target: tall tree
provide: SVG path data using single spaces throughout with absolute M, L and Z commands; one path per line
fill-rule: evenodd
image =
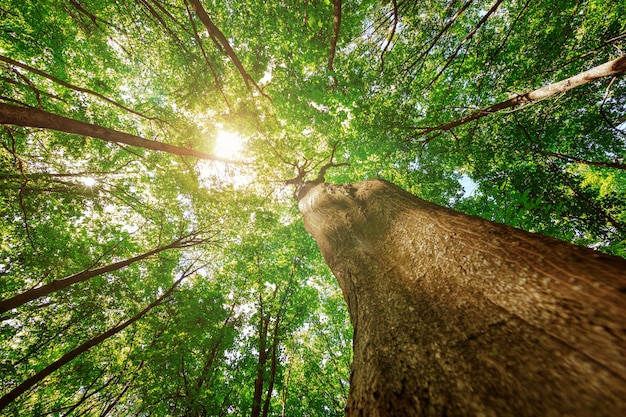
M 308 231 L 312 234 L 342 287 L 355 331 L 351 386 L 346 415 L 424 416 L 508 415 L 527 416 L 545 415 L 610 416 L 626 412 L 623 398 L 626 393 L 626 357 L 624 349 L 626 261 L 544 237 L 457 213 L 416 198 L 388 182 L 374 180 L 341 186 L 312 182 L 303 188 L 298 201 Z
M 533 252 L 570 251 L 560 244 L 479 222 L 418 201 L 383 183 L 360 181 L 381 177 L 432 203 L 626 258 L 625 79 L 618 71 L 571 88 L 557 83 L 622 58 L 626 40 L 626 3 L 600 0 L 421 1 L 387 0 L 272 2 L 257 0 L 85 0 L 3 1 L 0 14 L 0 301 L 41 289 L 99 265 L 115 265 L 164 246 L 196 230 L 216 230 L 215 243 L 169 250 L 36 298 L 2 314 L 0 328 L 0 395 L 5 395 L 81 344 L 120 325 L 121 317 L 132 317 L 171 286 L 171 278 L 195 261 L 206 265 L 155 311 L 72 359 L 11 402 L 4 411 L 16 415 L 239 415 L 262 414 L 339 416 L 352 392 L 351 409 L 401 389 L 401 378 L 376 387 L 362 375 L 406 374 L 407 396 L 427 414 L 507 414 L 509 395 L 524 413 L 555 414 L 574 404 L 588 410 L 604 398 L 607 413 L 621 391 L 618 342 L 623 314 L 613 306 L 624 300 L 597 277 L 595 286 L 569 275 L 577 261 L 529 260 Z M 368 215 L 368 222 L 341 216 L 355 204 L 350 197 L 327 210 L 302 210 L 309 230 L 315 218 L 336 222 L 339 237 L 321 248 L 345 289 L 348 306 L 342 303 L 338 285 L 304 228 L 285 181 L 311 189 L 301 201 L 317 204 L 312 196 L 338 197 L 378 184 L 391 201 L 406 201 L 407 212 L 377 203 L 379 194 L 365 192 L 355 215 Z M 549 397 L 549 390 L 523 389 L 533 381 L 564 388 L 553 396 L 581 395 L 542 413 L 538 399 Z M 357 327 L 353 387 L 349 387 L 350 336 L 348 309 Z M 503 108 L 556 84 L 558 93 L 522 106 Z M 378 256 L 374 248 L 394 256 L 420 249 L 423 263 Z M 416 127 L 441 127 L 436 141 L 416 139 Z M 410 249 L 396 229 L 403 227 L 415 237 Z M 596 252 L 578 251 L 576 256 L 607 261 Z M 405 308 L 402 322 L 395 328 L 398 311 L 390 300 Z M 337 265 L 344 254 L 330 243 L 357 255 Z M 480 230 L 501 233 L 485 242 Z M 607 385 L 606 390 L 592 391 L 588 382 Z M 417 216 L 426 223 L 408 224 L 404 219 Z M 472 117 L 493 109 L 502 108 L 488 117 Z M 473 374 L 483 375 L 481 383 L 469 383 Z M 419 277 L 403 275 L 405 270 L 422 271 Z M 325 186 L 324 180 L 355 186 Z M 457 239 L 445 229 L 458 226 Z M 387 211 L 397 218 L 379 220 Z M 390 238 L 400 243 L 386 250 Z M 393 230 L 377 230 L 382 222 Z

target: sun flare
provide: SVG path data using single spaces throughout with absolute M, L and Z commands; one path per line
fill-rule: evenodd
M 237 133 L 220 130 L 217 136 L 215 151 L 214 150 L 215 155 L 222 158 L 231 159 L 237 159 L 243 149 L 244 141 Z

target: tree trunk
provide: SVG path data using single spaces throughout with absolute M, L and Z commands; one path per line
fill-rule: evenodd
M 47 129 L 90 137 L 114 143 L 129 145 L 155 151 L 159 151 L 181 156 L 189 156 L 204 159 L 232 163 L 233 161 L 202 152 L 143 138 L 138 136 L 65 117 L 34 108 L 17 106 L 0 103 L 0 124 L 4 124 Z
M 626 71 L 626 56 L 622 56 L 618 58 L 595 67 L 571 77 L 524 94 L 517 95 L 507 100 L 482 109 L 455 121 L 432 127 L 419 127 L 415 128 L 418 135 L 423 135 L 437 131 L 443 132 L 448 131 L 456 127 L 481 118 L 502 110 L 530 102 L 541 100 L 551 97 L 559 93 L 563 93 L 577 87 L 591 82 L 601 78 L 622 73 Z M 428 141 L 435 137 L 431 137 Z
M 178 285 L 188 275 L 184 275 L 177 280 L 173 284 L 166 292 L 141 311 L 131 318 L 119 325 L 114 327 L 87 341 L 70 351 L 66 353 L 60 358 L 31 376 L 0 398 L 0 411 L 7 407 L 10 403 L 51 374 L 83 353 L 88 351 L 95 346 L 120 332 L 135 322 L 139 320 L 155 307 L 170 296 Z
M 307 184 L 299 194 L 299 205 L 307 230 L 314 238 L 341 286 L 354 327 L 354 356 L 347 416 L 626 416 L 626 261 L 553 239 L 468 216 L 424 201 L 385 181 L 372 180 L 352 185 Z

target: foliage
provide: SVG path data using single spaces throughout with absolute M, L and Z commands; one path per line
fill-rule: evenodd
M 332 69 L 327 65 L 333 31 L 333 1 L 271 2 L 256 0 L 201 0 L 203 6 L 261 92 L 249 84 L 188 1 L 140 0 L 5 0 L 0 7 L 0 102 L 33 108 L 166 143 L 210 153 L 217 150 L 220 133 L 235 132 L 247 141 L 238 164 L 223 165 L 49 130 L 5 124 L 0 131 L 0 296 L 2 300 L 87 269 L 93 269 L 138 255 L 195 232 L 203 244 L 166 251 L 19 306 L 0 317 L 0 394 L 4 394 L 73 348 L 135 315 L 165 291 L 188 268 L 197 269 L 173 295 L 139 321 L 76 358 L 9 405 L 6 415 L 246 415 L 252 412 L 257 379 L 269 415 L 341 415 L 348 392 L 352 329 L 340 291 L 304 228 L 286 183 L 305 167 L 310 181 L 333 154 L 335 162 L 350 164 L 327 171 L 327 181 L 345 182 L 377 177 L 388 179 L 424 198 L 455 209 L 626 257 L 626 80 L 620 75 L 603 78 L 541 102 L 533 102 L 478 119 L 445 132 L 421 135 L 419 129 L 457 120 L 477 110 L 566 78 L 623 55 L 626 39 L 626 2 L 587 0 L 480 2 L 457 0 L 343 2 L 338 46 Z

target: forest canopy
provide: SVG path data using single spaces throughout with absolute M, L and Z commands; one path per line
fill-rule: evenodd
M 342 416 L 349 390 L 352 330 L 343 296 L 311 237 L 305 232 L 290 183 L 316 180 L 323 168 L 327 182 L 346 183 L 381 177 L 432 203 L 626 258 L 626 2 L 598 0 L 433 0 L 349 1 L 333 0 L 268 1 L 255 0 L 4 0 L 0 7 L 0 403 L 7 415 L 338 416 Z

